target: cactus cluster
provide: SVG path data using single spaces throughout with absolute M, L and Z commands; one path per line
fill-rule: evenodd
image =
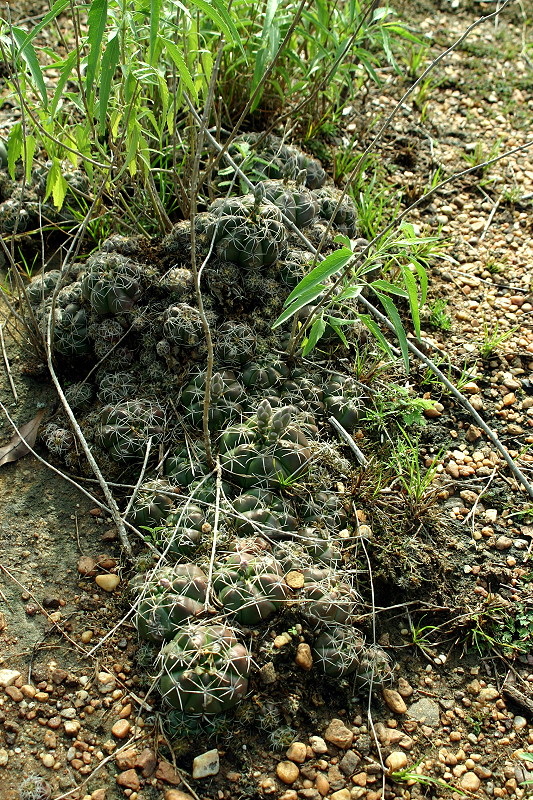
M 246 695 L 252 658 L 245 641 L 272 623 L 274 617 L 297 622 L 313 648 L 315 670 L 335 678 L 357 673 L 363 682 L 383 680 L 389 672 L 384 652 L 367 648 L 355 626 L 360 602 L 350 573 L 349 522 L 341 496 L 329 490 L 310 492 L 320 424 L 333 415 L 348 431 L 360 424 L 362 403 L 360 388 L 331 357 L 326 366 L 314 357 L 299 363 L 284 357 L 291 324 L 271 330 L 289 292 L 309 271 L 314 255 L 303 248 L 293 229 L 296 225 L 314 243 L 321 239 L 334 212 L 326 252 L 334 247 L 334 233 L 356 234 L 357 218 L 353 204 L 325 182 L 321 163 L 274 137 L 246 134 L 230 147 L 244 168 L 257 171 L 255 192 L 216 199 L 195 217 L 196 251 L 204 310 L 215 349 L 207 419 L 213 453 L 223 472 L 220 486 L 201 440 L 204 421 L 206 332 L 197 302 L 191 262 L 191 222 L 180 220 L 163 240 L 150 242 L 140 237 L 112 236 L 84 262 L 65 272 L 53 270 L 30 281 L 25 293 L 43 333 L 52 321 L 52 343 L 58 370 L 69 375 L 68 397 L 105 472 L 121 483 L 140 484 L 127 516 L 165 565 L 154 570 L 153 561 L 143 563 L 144 574 L 132 582 L 136 597 L 136 627 L 145 647 L 159 650 L 159 686 L 171 715 L 217 715 L 231 709 Z M 57 420 L 45 426 L 40 439 L 52 454 L 83 467 L 70 429 Z M 89 190 L 73 171 L 69 178 L 72 197 Z M 279 714 L 267 730 L 279 731 L 279 741 L 291 738 Z M 0 204 L 6 211 L 20 203 L 15 192 Z M 33 193 L 40 194 L 45 173 L 35 176 Z M 309 305 L 301 310 L 297 325 L 313 310 Z M 150 456 L 138 480 L 151 441 Z M 321 342 L 328 348 L 328 331 Z

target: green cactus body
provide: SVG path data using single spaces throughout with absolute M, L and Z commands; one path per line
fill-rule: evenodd
M 192 623 L 184 626 L 175 638 L 165 646 L 161 654 L 160 692 L 169 706 L 192 715 L 215 714 L 227 711 L 239 702 L 247 692 L 251 658 L 249 652 L 237 639 L 235 632 L 229 626 Z
M 236 263 L 244 270 L 254 270 L 269 266 L 275 262 L 284 251 L 286 246 L 286 234 L 279 210 L 274 204 L 257 202 L 253 195 L 248 195 L 242 198 L 216 200 L 210 207 L 212 218 L 211 225 L 206 234 L 209 241 L 214 240 L 220 260 Z
M 136 623 L 139 636 L 143 639 L 157 644 L 172 639 L 178 632 L 185 619 L 201 615 L 204 611 L 208 586 L 207 576 L 200 568 L 190 563 L 184 563 L 158 569 L 143 587 L 143 595 L 136 613 Z
M 164 317 L 163 330 L 165 338 L 176 346 L 188 348 L 196 347 L 204 337 L 202 320 L 199 311 L 195 308 L 185 303 L 179 303 L 168 308 L 165 313 Z
M 242 414 L 242 408 L 239 402 L 245 397 L 243 388 L 231 370 L 213 374 L 211 385 L 211 393 L 209 409 L 209 426 L 211 430 L 218 430 L 226 424 L 231 418 Z M 184 421 L 192 427 L 201 427 L 203 418 L 206 374 L 202 372 L 195 376 L 191 382 L 184 388 L 181 394 L 180 401 L 184 410 L 183 417 Z
M 364 642 L 360 633 L 351 626 L 335 625 L 321 633 L 314 642 L 313 653 L 314 663 L 319 670 L 331 677 L 341 677 L 352 673 L 359 669 L 365 650 Z
M 314 257 L 312 252 L 296 249 L 289 249 L 283 259 L 279 260 L 279 276 L 282 282 L 291 290 L 309 273 L 311 264 L 313 263 Z
M 357 671 L 358 682 L 368 686 L 379 687 L 386 683 L 391 681 L 393 673 L 390 660 L 386 653 L 380 648 L 376 646 L 370 646 L 365 648 L 360 661 Z
M 88 319 L 86 310 L 75 303 L 71 303 L 62 308 L 57 307 L 53 329 L 54 338 L 53 343 L 53 351 L 66 356 L 81 356 L 91 351 L 91 344 L 88 333 Z
M 311 453 L 306 436 L 298 425 L 291 423 L 291 410 L 283 407 L 273 413 L 270 403 L 264 400 L 259 405 L 256 413 L 246 422 L 230 427 L 223 432 L 219 442 L 222 468 L 236 483 L 244 488 L 260 488 L 273 489 L 285 481 L 298 477 L 306 472 L 311 457 Z
M 280 566 L 271 555 L 256 555 L 245 550 L 241 550 L 228 556 L 218 567 L 213 575 L 213 587 L 224 610 L 231 613 L 237 622 L 246 626 L 253 626 L 272 615 L 287 598 L 287 589 Z
M 161 443 L 163 439 L 166 421 L 164 411 L 160 408 L 142 400 L 132 400 L 112 406 L 105 407 L 101 413 L 98 434 L 99 443 L 107 450 L 113 460 L 124 462 L 141 461 L 145 458 L 148 440 L 152 439 L 152 454 L 157 454 L 157 445 Z
M 333 224 L 336 229 L 345 235 L 353 237 L 357 234 L 357 213 L 355 205 L 351 199 L 346 195 L 342 196 L 342 191 L 331 187 L 327 187 L 314 192 L 314 196 L 318 203 L 318 213 L 319 217 L 328 222 L 333 216 Z M 341 200 L 340 206 L 335 214 L 335 211 L 340 198 Z
M 7 235 L 12 234 L 16 231 L 18 233 L 22 233 L 30 227 L 31 217 L 24 205 L 22 200 L 11 197 L 0 204 L 0 233 Z
M 236 138 L 230 147 L 230 152 L 238 164 L 243 164 L 247 173 L 255 179 L 267 178 L 276 179 L 282 178 L 287 172 L 287 164 L 293 165 L 293 169 L 306 170 L 305 180 L 306 186 L 310 189 L 320 188 L 326 180 L 326 174 L 319 161 L 305 153 L 295 146 L 287 145 L 278 137 L 271 135 L 265 137 L 261 134 L 253 133 L 246 133 Z M 258 138 L 262 136 L 262 140 L 257 147 Z
M 359 393 L 356 386 L 349 377 L 341 375 L 332 375 L 324 388 L 324 403 L 327 413 L 336 418 L 340 424 L 348 430 L 353 430 L 358 423 L 361 415 L 361 405 L 359 397 Z
M 257 533 L 270 539 L 275 539 L 286 536 L 297 530 L 298 523 L 288 504 L 279 497 L 264 489 L 252 489 L 236 498 L 233 502 L 233 506 L 237 515 L 233 521 L 239 535 L 250 536 Z
M 129 372 L 122 371 L 118 372 L 107 373 L 102 376 L 99 381 L 98 399 L 104 403 L 109 405 L 113 405 L 134 396 L 137 392 L 138 388 L 138 384 L 134 376 Z
M 31 282 L 25 289 L 28 302 L 32 305 L 37 305 L 52 295 L 56 287 L 61 275 L 60 271 L 56 270 L 43 273 L 32 278 Z
M 159 479 L 152 479 L 144 482 L 139 489 L 131 510 L 131 520 L 136 526 L 153 527 L 157 525 L 160 521 L 168 516 L 178 495 L 172 496 L 176 492 L 173 488 L 167 481 Z
M 318 204 L 311 193 L 293 181 L 267 181 L 262 184 L 264 189 L 266 199 L 275 204 L 291 222 L 301 229 L 306 227 L 312 223 L 318 211 Z
M 87 271 L 83 277 L 81 286 L 83 296 L 90 304 L 92 311 L 100 315 L 125 313 L 131 309 L 140 293 L 140 285 L 141 271 L 139 266 L 126 257 L 116 253 L 99 252 L 88 259 L 87 264 Z
M 249 363 L 253 357 L 256 345 L 256 338 L 254 333 L 250 326 L 243 323 L 229 321 L 221 325 L 216 332 L 215 352 L 218 362 L 224 365 L 233 367 L 242 366 Z
M 207 465 L 205 461 L 205 450 L 201 444 L 196 444 L 188 448 L 184 446 L 180 449 L 169 455 L 164 464 L 164 473 L 172 482 L 184 487 L 188 487 L 192 482 L 206 475 L 207 469 Z
M 169 556 L 176 557 L 187 556 L 193 553 L 200 545 L 205 536 L 212 531 L 211 516 L 209 511 L 193 503 L 185 503 L 178 507 L 167 516 L 165 523 L 166 527 L 157 531 L 158 544 L 168 552 Z
M 304 570 L 304 586 L 302 590 L 302 612 L 307 619 L 315 623 L 336 623 L 345 624 L 352 620 L 355 614 L 358 602 L 358 597 L 350 585 L 335 571 L 329 568 L 323 569 L 313 568 Z
M 338 531 L 346 527 L 348 520 L 342 495 L 327 491 L 320 491 L 312 494 L 314 495 L 305 501 L 301 502 L 298 509 L 300 517 L 308 524 L 315 526 L 325 527 L 327 530 Z
M 332 567 L 339 566 L 342 562 L 342 555 L 341 551 L 328 531 L 311 527 L 307 527 L 299 531 L 299 540 L 314 560 Z
M 241 379 L 244 386 L 253 391 L 259 391 L 263 392 L 276 386 L 282 379 L 287 377 L 289 373 L 288 368 L 281 362 L 272 362 L 274 363 L 264 365 L 256 363 L 251 363 L 247 365 L 242 374 Z

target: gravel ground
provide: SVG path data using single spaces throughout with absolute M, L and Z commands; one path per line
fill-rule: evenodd
M 438 454 L 438 537 L 428 558 L 383 542 L 375 542 L 379 641 L 396 663 L 390 688 L 368 696 L 368 688 L 317 686 L 307 676 L 306 646 L 299 630 L 271 629 L 250 707 L 282 699 L 283 720 L 295 733 L 276 748 L 254 720 L 239 719 L 215 741 L 201 730 L 189 744 L 178 735 L 172 750 L 152 714 L 149 676 L 142 670 L 135 631 L 129 620 L 113 631 L 128 607 L 124 571 L 113 527 L 92 505 L 31 457 L 3 468 L 0 495 L 1 572 L 0 661 L 0 800 L 46 800 L 46 792 L 21 795 L 20 784 L 31 775 L 41 775 L 55 800 L 66 797 L 76 800 L 177 800 L 270 797 L 282 800 L 371 800 L 428 796 L 523 798 L 527 794 L 528 764 L 516 754 L 533 751 L 533 651 L 497 656 L 482 644 L 519 611 L 523 621 L 513 634 L 529 645 L 533 634 L 530 553 L 533 543 L 533 518 L 527 515 L 527 496 L 505 468 L 501 456 L 472 421 L 422 370 L 413 372 L 418 391 L 440 402 L 426 429 L 423 453 L 428 466 Z M 533 425 L 532 229 L 533 149 L 517 154 L 438 192 L 410 218 L 422 230 L 441 230 L 453 260 L 430 270 L 430 308 L 440 299 L 447 330 L 427 316 L 422 337 L 431 358 L 447 353 L 456 370 L 451 373 L 527 475 L 531 476 Z M 387 166 L 391 193 L 398 187 L 415 200 L 439 165 L 445 175 L 471 165 L 467 159 L 504 151 L 531 140 L 533 74 L 531 32 L 522 18 L 523 7 L 514 3 L 495 24 L 482 25 L 439 68 L 427 95 L 407 101 L 378 151 Z M 434 39 L 433 56 L 460 35 L 477 14 L 493 11 L 493 4 L 404 4 L 399 13 Z M 347 135 L 391 110 L 407 85 L 384 71 L 383 82 L 347 120 Z M 12 368 L 21 396 L 16 419 L 30 419 L 37 401 L 50 401 L 50 392 L 25 374 L 11 344 Z M 433 605 L 414 640 L 406 612 L 419 592 L 429 600 L 431 582 L 444 581 L 439 588 L 440 607 Z M 389 610 L 391 590 L 401 588 L 401 557 L 414 559 L 402 607 Z M 493 333 L 500 340 L 484 360 L 479 355 Z M 6 384 L 0 388 L 2 401 L 14 407 Z M 4 420 L 3 440 L 11 434 Z M 454 610 L 454 626 L 445 614 Z M 14 117 L 4 108 L 5 123 Z

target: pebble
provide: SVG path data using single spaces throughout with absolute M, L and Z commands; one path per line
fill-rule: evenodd
M 312 654 L 310 646 L 306 643 L 300 643 L 298 646 L 295 659 L 295 663 L 301 668 L 306 671 L 310 671 L 313 665 L 313 661 Z
M 129 748 L 131 749 L 124 750 L 116 754 L 115 761 L 117 768 L 121 771 L 134 768 L 136 766 L 137 752 L 136 748 Z
M 277 764 L 276 773 L 278 778 L 287 785 L 291 785 L 298 779 L 300 772 L 299 768 L 292 761 L 282 761 Z
M 334 792 L 330 796 L 330 800 L 351 800 L 351 791 L 345 788 Z
M 480 788 L 481 782 L 479 777 L 475 773 L 471 771 L 467 771 L 462 777 L 460 781 L 460 785 L 462 789 L 471 792 L 476 792 Z
M 495 700 L 499 698 L 499 692 L 496 688 L 492 686 L 488 686 L 480 690 L 478 697 L 479 701 L 484 702 L 490 702 Z
M 119 739 L 123 739 L 127 737 L 129 733 L 131 728 L 131 724 L 128 720 L 124 719 L 120 719 L 112 726 L 111 731 L 114 736 Z
M 53 754 L 47 753 L 41 755 L 41 761 L 43 765 L 47 768 L 51 769 L 54 765 L 55 761 Z
M 0 767 L 4 767 L 8 764 L 9 756 L 8 752 L 3 748 L 0 748 Z
M 114 676 L 106 672 L 99 672 L 97 676 L 97 687 L 100 693 L 105 694 L 112 692 L 116 687 L 116 681 Z
M 313 751 L 316 755 L 322 755 L 327 753 L 328 749 L 326 741 L 322 737 L 316 736 L 311 736 L 309 739 L 310 746 Z
M 156 778 L 165 782 L 177 785 L 181 784 L 181 777 L 175 770 L 171 763 L 164 761 L 160 761 L 157 766 L 157 769 L 155 773 Z
M 403 676 L 398 679 L 398 692 L 404 699 L 409 697 L 413 694 L 414 690 L 412 686 L 409 683 Z
M 440 712 L 437 703 L 429 698 L 422 698 L 411 705 L 408 712 L 410 717 L 415 720 L 431 727 L 438 727 L 440 720 Z
M 0 688 L 5 688 L 14 684 L 17 679 L 21 677 L 21 673 L 15 670 L 5 669 L 0 669 Z
M 385 688 L 382 691 L 383 698 L 389 709 L 395 713 L 402 714 L 406 713 L 407 707 L 404 700 L 397 690 Z
M 81 723 L 77 720 L 67 720 L 64 724 L 64 729 L 67 736 L 72 737 L 76 736 L 79 732 L 81 728 Z
M 386 758 L 385 763 L 391 772 L 395 772 L 404 769 L 407 765 L 407 757 L 405 753 L 401 751 L 394 751 Z
M 120 773 L 116 776 L 116 780 L 117 784 L 123 787 L 136 791 L 140 790 L 140 781 L 138 775 L 134 769 L 130 769 Z
M 342 720 L 335 718 L 330 723 L 325 733 L 325 737 L 326 741 L 330 742 L 337 747 L 343 749 L 347 749 L 351 747 L 353 741 L 354 735 L 352 731 L 346 727 Z
M 193 800 L 193 797 L 188 793 L 175 789 L 170 789 L 165 792 L 164 800 Z
M 315 786 L 318 791 L 323 797 L 327 795 L 329 791 L 330 787 L 329 781 L 323 773 L 319 773 L 315 780 Z
M 301 764 L 305 762 L 307 755 L 307 747 L 304 743 L 300 742 L 293 742 L 288 749 L 286 753 L 286 756 L 288 760 Z
M 513 544 L 513 540 L 506 536 L 502 535 L 496 540 L 495 545 L 496 549 L 501 551 L 509 549 Z
M 93 577 L 96 573 L 96 561 L 92 558 L 88 556 L 81 556 L 78 561 L 77 569 L 79 574 L 83 576 L 89 576 Z
M 359 766 L 361 762 L 360 757 L 352 750 L 347 750 L 340 762 L 339 765 L 340 770 L 347 776 L 352 775 Z
M 519 731 L 526 727 L 528 723 L 527 724 L 527 720 L 523 717 L 518 715 L 514 717 L 513 722 L 513 726 L 515 730 Z
M 154 773 L 157 763 L 156 755 L 150 748 L 145 748 L 136 758 L 135 766 L 141 770 L 143 777 L 148 778 Z
M 193 779 L 197 780 L 218 774 L 220 768 L 219 755 L 217 748 L 209 750 L 194 758 L 193 762 L 192 775 Z
M 100 588 L 107 592 L 113 592 L 118 586 L 120 582 L 119 576 L 115 574 L 102 574 L 96 576 L 95 581 Z
M 8 686 L 5 690 L 7 695 L 15 702 L 20 702 L 23 700 L 24 696 L 20 689 L 14 685 Z

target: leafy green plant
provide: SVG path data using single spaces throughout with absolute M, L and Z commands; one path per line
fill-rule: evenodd
M 451 317 L 446 311 L 449 299 L 438 298 L 428 305 L 428 309 L 429 315 L 428 320 L 430 325 L 444 331 L 450 330 L 451 326 Z
M 517 327 L 501 332 L 499 328 L 499 322 L 496 321 L 494 328 L 489 328 L 489 324 L 484 320 L 483 331 L 483 340 L 479 346 L 479 351 L 481 358 L 486 359 L 492 357 L 499 348 L 507 341 L 511 338 L 516 331 Z
M 422 786 L 440 787 L 441 788 L 463 796 L 467 796 L 465 792 L 453 785 L 448 783 L 441 779 L 418 772 L 418 768 L 423 759 L 421 759 L 413 765 L 400 770 L 392 772 L 390 777 L 394 782 L 399 783 L 418 784 Z

